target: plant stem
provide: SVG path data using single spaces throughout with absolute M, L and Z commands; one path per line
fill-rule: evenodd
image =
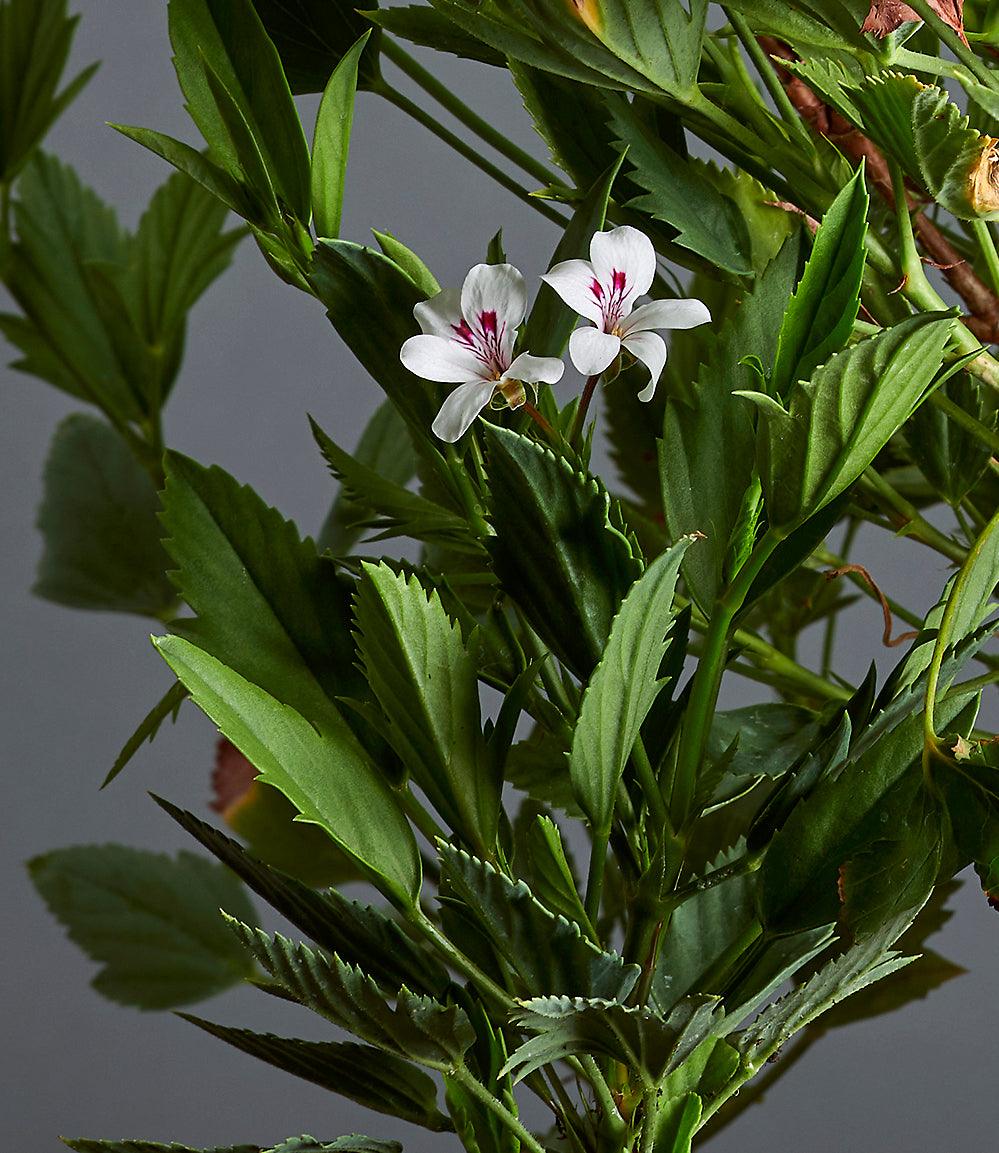
M 902 527 L 907 530 L 905 535 L 911 535 L 959 565 L 963 564 L 966 557 L 966 550 L 931 525 L 914 506 L 872 468 L 868 468 L 860 479 L 860 487 L 903 522 Z
M 596 1101 L 603 1112 L 604 1118 L 613 1140 L 619 1142 L 628 1130 L 627 1122 L 621 1116 L 606 1080 L 596 1061 L 592 1055 L 585 1054 L 580 1056 L 579 1060 L 587 1080 L 594 1092 Z
M 632 760 L 640 786 L 651 816 L 658 830 L 664 831 L 668 823 L 668 812 L 662 796 L 662 791 L 641 736 L 638 735 L 632 753 Z
M 960 37 L 951 26 L 941 19 L 937 12 L 927 0 L 911 0 L 910 5 L 931 28 L 937 36 L 983 85 L 995 91 L 999 91 L 999 83 L 992 69 L 985 65 Z
M 494 1001 L 502 1010 L 504 1014 L 511 1014 L 517 1010 L 517 1005 L 513 998 L 471 960 L 467 957 L 446 937 L 419 907 L 405 909 L 406 914 L 414 925 L 454 967 L 465 976 L 476 986 L 480 993 Z
M 588 872 L 584 909 L 592 925 L 596 927 L 599 915 L 609 837 L 609 830 L 593 830 L 590 860 Z
M 591 401 L 601 374 L 597 373 L 590 376 L 586 381 L 573 421 L 569 437 L 569 444 L 572 448 L 576 448 L 583 430 Z
M 528 1150 L 532 1153 L 545 1153 L 544 1148 L 515 1115 L 509 1110 L 473 1076 L 463 1064 L 451 1071 L 451 1076 L 486 1108 L 492 1112 L 502 1124 L 516 1136 L 520 1143 L 522 1150 Z
M 999 432 L 989 428 L 959 406 L 939 389 L 931 393 L 930 402 L 947 416 L 947 418 L 977 439 L 991 450 L 994 455 L 999 455 Z
M 763 50 L 745 19 L 740 13 L 723 6 L 723 10 L 755 67 L 783 120 L 804 145 L 808 154 L 813 154 L 815 150 L 814 141 L 802 121 L 778 76 L 770 58 Z
M 988 222 L 981 219 L 971 221 L 971 229 L 977 239 L 988 270 L 993 289 L 999 294 L 999 255 Z
M 568 220 L 543 201 L 531 195 L 529 191 L 491 162 L 480 156 L 474 148 L 442 125 L 430 114 L 402 93 L 383 81 L 374 90 L 396 107 L 417 121 L 479 169 L 516 196 L 548 219 L 564 228 Z
M 757 546 L 724 594 L 718 598 L 708 626 L 703 649 L 693 679 L 680 737 L 670 808 L 673 829 L 682 830 L 691 814 L 697 777 L 702 763 L 710 727 L 727 657 L 729 637 L 735 617 L 741 609 L 756 577 L 783 537 L 771 529 Z
M 381 42 L 381 54 L 389 59 L 404 73 L 457 119 L 497 151 L 543 184 L 548 185 L 560 183 L 561 177 L 514 143 L 466 104 L 443 84 L 396 41 L 383 35 Z

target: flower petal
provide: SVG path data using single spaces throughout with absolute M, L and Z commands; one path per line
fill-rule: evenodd
M 623 347 L 650 370 L 650 381 L 638 394 L 638 399 L 644 402 L 651 401 L 667 358 L 667 351 L 665 341 L 656 333 L 645 331 L 630 334 L 622 340 Z
M 459 383 L 482 379 L 484 375 L 484 366 L 474 352 L 440 336 L 425 334 L 407 338 L 400 351 L 400 358 L 405 367 L 418 376 L 426 380 L 445 383 Z
M 589 376 L 601 373 L 611 364 L 620 351 L 621 341 L 617 336 L 603 332 L 597 328 L 587 326 L 574 330 L 570 337 L 569 346 L 570 357 L 577 370 L 585 376 Z
M 663 329 L 689 329 L 711 321 L 710 311 L 701 301 L 694 299 L 669 299 L 651 301 L 636 308 L 621 326 L 623 335 L 635 332 Z
M 540 383 L 555 384 L 560 380 L 564 372 L 564 363 L 560 359 L 549 357 L 538 357 L 526 352 L 518 355 L 509 367 L 504 375 L 508 379 L 531 383 Z
M 651 240 L 642 232 L 630 226 L 621 226 L 608 231 L 595 233 L 591 239 L 590 255 L 596 277 L 605 288 L 613 285 L 613 272 L 624 273 L 625 279 L 623 297 L 625 304 L 624 315 L 628 310 L 628 304 L 647 292 L 652 284 L 656 269 L 656 255 Z
M 495 313 L 497 330 L 503 330 L 504 324 L 512 342 L 514 331 L 525 318 L 527 306 L 527 291 L 523 276 L 515 267 L 509 264 L 478 264 L 471 269 L 466 277 L 461 290 L 461 312 L 466 321 L 475 329 L 481 328 L 480 318 L 485 311 Z
M 437 437 L 448 443 L 454 443 L 464 434 L 481 411 L 489 404 L 496 386 L 496 381 L 473 380 L 460 385 L 446 399 L 432 425 L 432 430 Z
M 593 268 L 589 261 L 574 259 L 557 264 L 541 277 L 562 299 L 571 308 L 585 318 L 602 327 L 603 316 L 600 304 L 593 291 L 593 285 L 595 280 Z
M 448 287 L 427 300 L 419 303 L 413 308 L 413 313 L 423 333 L 452 338 L 455 326 L 460 323 L 461 315 L 460 293 L 458 289 Z

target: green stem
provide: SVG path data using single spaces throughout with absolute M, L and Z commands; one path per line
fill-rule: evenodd
M 393 105 L 421 124 L 471 163 L 549 220 L 564 228 L 567 223 L 566 218 L 536 197 L 505 172 L 478 154 L 475 148 L 443 126 L 430 114 L 406 96 L 383 81 L 375 90 Z
M 480 540 L 492 536 L 492 531 L 483 514 L 479 497 L 472 484 L 467 468 L 454 445 L 447 445 L 446 455 L 450 473 L 472 529 Z
M 431 846 L 435 846 L 437 839 L 446 840 L 446 835 L 444 831 L 411 791 L 408 786 L 397 791 L 406 813 L 427 840 Z
M 597 373 L 589 377 L 586 382 L 574 417 L 568 440 L 569 445 L 575 449 L 581 436 L 593 395 L 600 378 L 601 374 Z
M 999 255 L 988 222 L 981 219 L 971 221 L 971 229 L 977 240 L 987 267 L 994 291 L 999 292 Z
M 590 860 L 588 872 L 584 909 L 592 925 L 596 927 L 599 915 L 610 830 L 593 830 Z
M 989 428 L 963 409 L 938 388 L 931 394 L 930 402 L 947 416 L 950 420 L 990 449 L 994 455 L 999 455 L 999 432 Z
M 680 737 L 670 810 L 673 829 L 682 830 L 691 814 L 697 778 L 703 759 L 710 727 L 727 657 L 729 639 L 735 617 L 741 609 L 753 583 L 769 557 L 782 539 L 782 535 L 770 530 L 757 546 L 724 594 L 718 598 L 708 626 L 703 649 L 693 679 Z
M 967 553 L 964 548 L 932 526 L 921 514 L 919 510 L 873 469 L 869 467 L 860 479 L 860 487 L 870 495 L 881 505 L 903 522 L 904 534 L 912 536 L 959 565 L 964 563 Z
M 516 1136 L 520 1143 L 522 1150 L 528 1150 L 532 1153 L 545 1153 L 544 1148 L 515 1115 L 509 1110 L 473 1076 L 464 1065 L 460 1065 L 451 1071 L 451 1076 L 486 1108 L 494 1114 L 500 1122 Z
M 588 1082 L 593 1090 L 596 1101 L 602 1112 L 605 1126 L 614 1143 L 613 1147 L 617 1149 L 628 1130 L 627 1122 L 621 1116 L 606 1080 L 595 1059 L 590 1055 L 583 1055 L 578 1059 Z
M 466 104 L 415 59 L 397 42 L 384 35 L 381 40 L 381 54 L 390 60 L 404 73 L 457 119 L 497 151 L 544 185 L 560 184 L 561 177 L 510 140 Z
M 517 1004 L 509 994 L 467 957 L 446 937 L 419 907 L 405 909 L 406 914 L 414 925 L 452 966 L 470 980 L 482 995 L 489 998 L 506 1014 L 511 1014 L 517 1010 Z
M 639 734 L 632 751 L 632 761 L 636 775 L 651 816 L 661 837 L 668 824 L 668 812 L 662 796 L 662 791 L 641 736 Z
M 999 83 L 993 71 L 975 54 L 950 25 L 941 19 L 937 12 L 927 0 L 910 0 L 910 5 L 931 28 L 938 37 L 951 51 L 956 58 L 984 85 L 995 91 L 999 91 Z
M 783 121 L 805 146 L 807 152 L 812 155 L 815 150 L 814 142 L 780 80 L 769 56 L 764 52 L 744 17 L 739 13 L 727 7 L 722 8 L 755 67 Z

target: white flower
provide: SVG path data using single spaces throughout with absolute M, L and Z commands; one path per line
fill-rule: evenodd
M 570 307 L 596 326 L 575 329 L 568 344 L 572 361 L 579 372 L 588 377 L 605 372 L 623 348 L 650 369 L 650 382 L 638 395 L 643 402 L 651 399 L 668 356 L 664 340 L 653 330 L 691 328 L 710 321 L 710 312 L 702 302 L 691 299 L 655 300 L 634 308 L 636 299 L 649 291 L 655 275 L 656 253 L 648 236 L 633 227 L 623 226 L 592 235 L 589 261 L 577 259 L 559 263 L 542 277 Z
M 512 409 L 522 406 L 527 399 L 523 384 L 557 383 L 565 370 L 560 359 L 535 357 L 526 352 L 512 358 L 517 329 L 526 315 L 527 295 L 523 275 L 510 264 L 478 265 L 469 270 L 460 293 L 451 288 L 414 307 L 414 315 L 424 333 L 410 338 L 401 346 L 400 359 L 411 372 L 429 381 L 460 384 L 445 401 L 431 429 L 442 440 L 453 443 L 461 437 L 481 411 L 499 394 Z

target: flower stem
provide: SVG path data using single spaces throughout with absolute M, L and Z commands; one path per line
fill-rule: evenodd
M 601 374 L 597 373 L 590 376 L 584 386 L 570 432 L 569 443 L 572 448 L 577 447 L 586 419 L 592 398 Z
M 550 423 L 538 410 L 534 405 L 529 402 L 525 402 L 523 406 L 524 411 L 534 422 L 538 426 L 553 445 L 557 445 L 558 441 L 558 435 L 553 427 Z
M 381 53 L 390 60 L 405 74 L 456 118 L 498 152 L 545 185 L 559 184 L 561 178 L 541 162 L 511 141 L 452 92 L 398 43 L 387 36 L 383 36 L 381 42 Z
M 568 220 L 543 201 L 531 195 L 531 192 L 491 162 L 482 157 L 472 146 L 443 126 L 429 113 L 396 89 L 383 81 L 374 89 L 395 107 L 418 122 L 474 165 L 524 202 L 532 207 L 547 219 L 564 228 Z

